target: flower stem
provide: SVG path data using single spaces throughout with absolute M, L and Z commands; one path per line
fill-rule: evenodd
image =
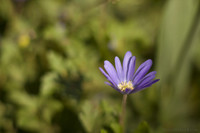
M 121 114 L 120 115 L 119 122 L 122 128 L 123 133 L 124 132 L 125 122 L 126 108 L 127 94 L 124 94 L 123 96 L 122 105 Z

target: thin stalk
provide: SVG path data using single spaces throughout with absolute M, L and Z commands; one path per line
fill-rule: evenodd
M 119 122 L 122 128 L 123 133 L 124 131 L 125 123 L 126 109 L 126 108 L 127 94 L 125 94 L 124 96 L 123 94 L 122 107 L 120 117 Z

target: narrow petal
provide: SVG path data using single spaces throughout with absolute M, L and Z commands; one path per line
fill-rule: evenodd
M 100 67 L 99 68 L 99 69 L 102 73 L 107 79 L 111 77 Z
M 112 87 L 114 87 L 111 83 L 107 82 L 103 82 L 106 84 Z
M 115 83 L 105 71 L 100 67 L 99 68 L 102 73 L 108 80 L 113 86 L 117 86 L 117 84 L 115 84 Z
M 115 69 L 113 65 L 108 61 L 106 61 L 108 60 L 104 61 L 104 67 L 107 72 L 112 80 L 116 83 L 114 84 L 119 84 L 120 82 L 120 81 L 117 74 Z
M 119 79 L 120 79 L 120 82 L 124 81 L 123 80 L 123 72 L 121 63 L 119 58 L 116 56 L 115 59 L 115 65 Z
M 156 79 L 147 83 L 142 86 L 138 87 L 139 89 L 143 89 L 147 87 L 149 87 L 153 84 L 159 81 L 161 79 Z
M 142 86 L 151 81 L 155 78 L 156 71 L 153 71 L 148 74 L 137 83 L 136 86 L 139 86 L 137 87 Z
M 106 82 L 104 83 L 110 86 L 116 90 L 121 93 L 121 91 L 116 87 L 108 82 Z
M 129 93 L 135 93 L 144 89 L 151 86 L 153 84 L 159 81 L 161 79 L 156 79 L 152 81 L 143 86 L 135 88 L 132 92 Z
M 130 61 L 131 56 L 132 58 L 132 54 L 129 50 L 125 55 L 124 57 L 123 64 L 123 79 L 124 77 L 123 81 L 125 81 L 127 76 L 128 69 L 128 65 Z
M 136 72 L 134 76 L 133 83 L 134 85 L 138 83 L 137 82 L 141 80 L 147 72 L 148 72 L 152 65 L 152 60 L 150 59 L 146 61 L 140 65 Z
M 136 59 L 134 55 L 132 58 L 131 56 L 131 58 L 128 70 L 127 77 L 127 81 L 132 81 L 133 79 L 135 68 L 135 63 Z

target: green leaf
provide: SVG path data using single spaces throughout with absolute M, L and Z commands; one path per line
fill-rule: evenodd
M 99 111 L 97 107 L 93 107 L 96 105 L 91 104 L 93 103 L 89 101 L 85 101 L 82 105 L 82 111 L 79 116 L 87 132 L 89 132 L 89 133 L 93 131 L 94 130 L 96 131 L 98 128 L 98 122 L 101 120 L 97 117 L 99 116 Z
M 142 121 L 136 129 L 134 133 L 149 133 L 150 131 L 150 129 L 148 123 L 145 121 L 143 121 L 143 123 Z
M 162 106 L 160 116 L 162 123 L 169 123 L 173 125 L 177 123 L 174 122 L 182 123 L 185 121 L 184 117 L 188 115 L 189 111 L 189 108 L 187 104 L 187 99 L 185 94 L 187 94 L 190 87 L 189 84 L 191 80 L 190 76 L 192 68 L 191 62 L 194 52 L 195 47 L 198 43 L 196 41 L 196 45 L 194 45 L 194 41 L 199 37 L 193 35 L 197 27 L 193 27 L 195 23 L 196 19 L 196 15 L 198 10 L 199 1 L 193 0 L 171 0 L 167 1 L 166 8 L 163 15 L 163 20 L 160 31 L 159 38 L 159 42 L 157 63 L 158 77 L 161 79 L 160 84 L 162 85 L 161 96 L 160 105 Z M 172 108 L 174 110 L 168 110 Z M 188 43 L 188 39 L 190 40 Z
M 105 129 L 101 129 L 101 133 L 108 133 Z
M 44 76 L 42 79 L 41 89 L 40 94 L 42 96 L 49 96 L 53 94 L 54 94 L 54 92 L 58 90 L 58 86 L 55 81 L 56 77 L 57 79 L 57 74 L 54 72 L 50 72 L 52 73 L 48 73 L 45 75 Z
M 122 133 L 122 127 L 117 123 L 113 123 L 112 122 L 111 127 L 114 132 L 115 133 Z

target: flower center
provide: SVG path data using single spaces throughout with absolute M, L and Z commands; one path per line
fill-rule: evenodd
M 127 89 L 133 90 L 134 88 L 132 82 L 131 81 L 125 82 L 127 81 L 123 82 L 122 81 L 119 85 L 118 83 L 118 87 L 121 91 L 125 91 Z

